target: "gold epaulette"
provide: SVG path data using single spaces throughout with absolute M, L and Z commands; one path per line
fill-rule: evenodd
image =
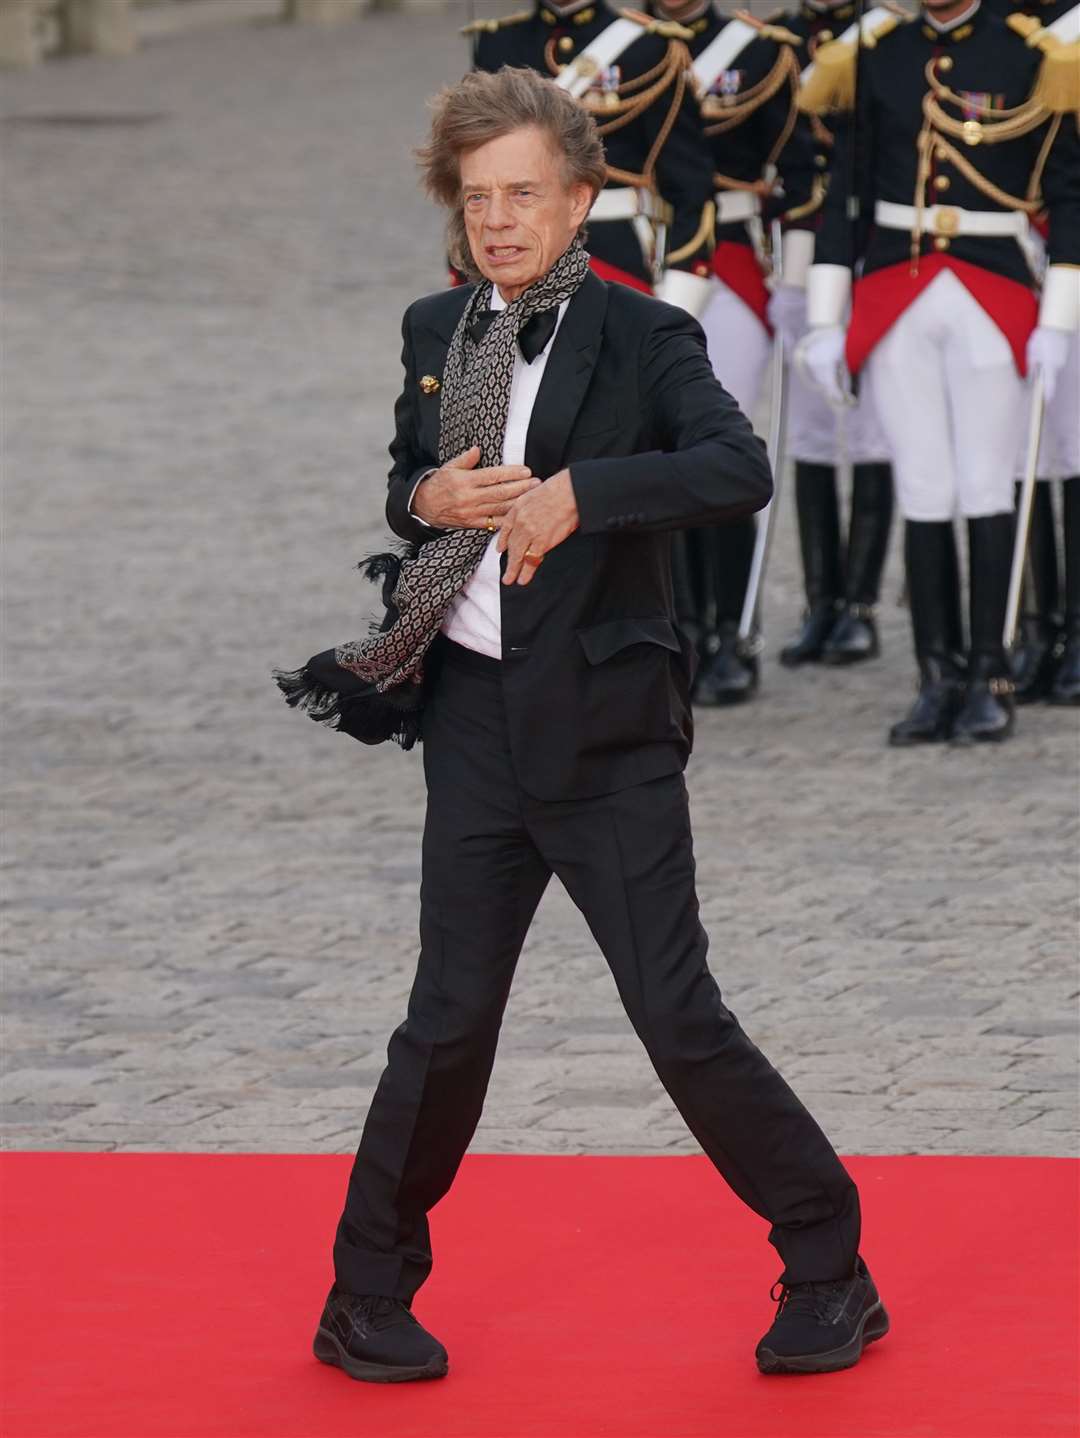
M 619 13 L 624 17 L 640 24 L 647 33 L 654 34 L 664 39 L 688 41 L 695 39 L 694 31 L 674 21 L 659 19 L 633 9 L 622 9 Z
M 814 114 L 852 110 L 855 102 L 855 69 L 857 48 L 854 43 L 837 39 L 819 46 L 813 58 L 813 71 L 800 89 L 799 108 L 807 113 Z M 862 48 L 874 49 L 879 41 L 907 21 L 902 15 L 894 14 L 886 17 L 870 32 L 862 37 Z
M 504 17 L 475 19 L 465 26 L 461 28 L 460 33 L 466 35 L 481 33 L 494 33 L 505 26 L 518 24 L 533 18 L 534 10 L 523 10 Z
M 1080 41 L 1066 43 L 1043 27 L 1037 18 L 1023 13 L 1015 13 L 1006 18 L 1008 27 L 1024 38 L 1028 47 L 1040 49 L 1044 55 L 1031 101 L 1049 111 L 1061 114 L 1080 109 Z
M 757 31 L 762 38 L 770 40 L 778 44 L 788 44 L 794 46 L 802 45 L 802 38 L 784 27 L 759 19 L 746 10 L 741 9 L 734 12 L 734 18 L 750 26 Z

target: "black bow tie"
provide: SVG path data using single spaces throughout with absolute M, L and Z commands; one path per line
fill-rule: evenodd
M 518 335 L 518 343 L 526 363 L 530 364 L 545 349 L 555 330 L 558 319 L 558 307 L 556 306 L 532 316 L 524 325 Z M 470 327 L 471 336 L 476 343 L 480 343 L 500 311 L 489 309 L 480 312 Z

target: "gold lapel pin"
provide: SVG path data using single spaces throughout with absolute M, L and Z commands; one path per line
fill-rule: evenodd
M 425 395 L 430 395 L 436 393 L 440 388 L 440 383 L 439 379 L 432 375 L 428 374 L 421 377 L 418 384 Z

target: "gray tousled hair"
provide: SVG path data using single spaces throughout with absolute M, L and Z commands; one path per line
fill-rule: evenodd
M 474 72 L 438 93 L 431 102 L 432 120 L 428 141 L 416 153 L 425 190 L 448 212 L 447 241 L 451 262 L 472 279 L 481 278 L 468 245 L 462 204 L 460 162 L 463 155 L 516 130 L 533 125 L 543 131 L 562 160 L 566 185 L 587 184 L 595 195 L 603 186 L 607 174 L 602 143 L 591 115 L 565 91 L 530 69 L 506 67 L 494 73 Z M 579 237 L 585 239 L 585 224 L 579 229 Z

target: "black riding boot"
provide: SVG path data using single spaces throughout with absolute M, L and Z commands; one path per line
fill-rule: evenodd
M 963 694 L 962 630 L 958 563 L 952 522 L 908 521 L 905 526 L 904 546 L 907 583 L 915 649 L 920 675 L 918 696 L 908 714 L 890 729 L 889 742 L 896 747 L 943 741 L 948 737 Z
M 1064 647 L 1054 675 L 1050 693 L 1050 702 L 1061 705 L 1080 705 L 1080 475 L 1064 480 L 1065 602 Z
M 1035 485 L 1029 535 L 1023 607 L 1018 638 L 1010 663 L 1015 690 L 1015 702 L 1021 704 L 1033 702 L 1046 696 L 1050 687 L 1058 654 L 1057 647 L 1060 624 L 1058 559 L 1051 482 L 1045 481 Z M 1021 488 L 1018 484 L 1017 497 L 1018 502 Z
M 963 705 L 953 725 L 951 743 L 959 745 L 980 742 L 1001 742 L 1008 738 L 1014 726 L 1013 688 L 1003 638 L 1016 519 L 1012 513 L 968 519 L 971 646 Z
M 886 560 L 893 513 L 893 483 L 891 466 L 886 463 L 854 465 L 852 502 L 847 551 L 845 598 L 840 614 L 823 647 L 822 658 L 827 665 L 846 665 L 874 658 L 880 652 L 875 616 L 882 572 Z
M 833 466 L 795 461 L 796 503 L 807 606 L 801 628 L 793 641 L 782 649 L 779 660 L 789 668 L 818 660 L 834 625 L 844 591 L 836 472 Z
M 753 516 L 747 517 L 700 532 L 709 539 L 710 578 L 716 626 L 705 640 L 700 670 L 694 693 L 694 703 L 707 706 L 730 705 L 748 700 L 757 688 L 759 675 L 756 654 L 738 640 L 738 628 L 750 574 L 756 533 Z

